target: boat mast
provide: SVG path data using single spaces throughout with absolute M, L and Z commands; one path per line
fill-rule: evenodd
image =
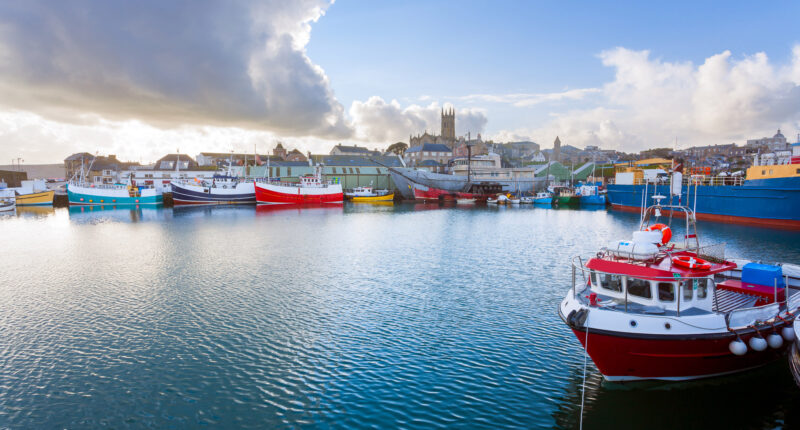
M 472 133 L 468 132 L 468 137 L 466 145 L 467 146 L 468 154 L 468 181 L 466 182 L 470 183 L 471 181 L 471 134 Z

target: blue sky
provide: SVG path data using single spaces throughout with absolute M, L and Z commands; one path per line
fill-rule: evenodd
M 325 153 L 338 141 L 378 148 L 425 131 L 439 132 L 439 112 L 443 106 L 456 106 L 456 134 L 471 132 L 496 141 L 533 140 L 548 148 L 556 137 L 573 146 L 594 145 L 631 152 L 657 146 L 686 146 L 736 142 L 772 134 L 780 127 L 788 137 L 800 131 L 800 34 L 798 30 L 799 2 L 553 2 L 339 1 L 332 5 L 329 0 L 247 1 L 141 0 L 135 3 L 88 0 L 63 1 L 0 2 L 0 160 L 21 157 L 28 162 L 53 162 L 79 151 L 110 153 L 134 160 L 152 160 L 177 147 L 183 152 L 268 150 L 280 141 L 287 147 Z
M 548 93 L 574 88 L 598 87 L 613 79 L 614 69 L 604 66 L 598 56 L 601 51 L 617 47 L 650 51 L 652 56 L 671 62 L 701 63 L 709 56 L 729 49 L 736 58 L 764 51 L 773 62 L 782 63 L 790 62 L 793 45 L 800 40 L 800 2 L 637 2 L 631 1 L 597 2 L 528 1 L 508 2 L 471 1 L 463 2 L 431 1 L 382 2 L 374 1 L 337 1 L 313 27 L 307 54 L 330 76 L 337 97 L 345 104 L 377 94 L 385 98 L 416 103 L 419 96 L 430 95 L 432 99 L 467 106 L 452 97 L 478 93 Z M 549 106 L 519 110 L 496 106 L 491 111 L 488 128 L 497 131 L 524 122 L 540 123 L 545 120 Z

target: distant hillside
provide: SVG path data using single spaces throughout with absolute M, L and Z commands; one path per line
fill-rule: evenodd
M 23 164 L 20 169 L 28 173 L 27 174 L 29 179 L 40 178 L 38 179 L 57 178 L 64 178 L 65 172 L 63 164 Z M 18 170 L 18 166 L 6 165 L 0 165 L 0 170 L 11 170 L 15 171 Z

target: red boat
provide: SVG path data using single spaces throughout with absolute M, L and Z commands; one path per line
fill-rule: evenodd
M 764 264 L 724 259 L 724 245 L 701 246 L 697 235 L 694 212 L 688 207 L 657 204 L 645 209 L 639 230 L 633 233 L 633 239 L 614 242 L 588 259 L 573 259 L 573 287 L 560 304 L 559 314 L 574 333 L 605 378 L 612 381 L 625 381 L 646 379 L 687 380 L 734 373 L 760 366 L 780 357 L 796 336 L 791 326 L 800 309 L 800 266 L 789 264 Z M 686 217 L 668 219 L 656 225 L 661 214 L 684 211 Z M 679 243 L 669 242 L 673 227 L 680 233 Z
M 312 176 L 306 176 L 300 177 L 300 182 L 296 183 L 290 183 L 270 181 L 255 181 L 255 195 L 257 203 L 262 204 L 318 204 L 339 203 L 343 202 L 343 193 L 341 184 L 329 182 L 323 182 L 321 176 L 321 169 L 318 168 L 316 174 Z
M 498 185 L 479 185 L 472 187 L 481 192 L 453 192 L 426 186 L 419 184 L 413 184 L 415 200 L 422 202 L 437 202 L 441 200 L 474 200 L 476 202 L 485 202 L 488 198 L 493 196 L 498 190 L 502 190 L 502 187 Z

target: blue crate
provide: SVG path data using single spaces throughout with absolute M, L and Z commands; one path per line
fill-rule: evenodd
M 784 288 L 785 284 L 782 272 L 782 268 L 779 266 L 755 263 L 748 263 L 742 267 L 742 282 L 752 284 L 774 287 L 776 279 L 778 288 Z

